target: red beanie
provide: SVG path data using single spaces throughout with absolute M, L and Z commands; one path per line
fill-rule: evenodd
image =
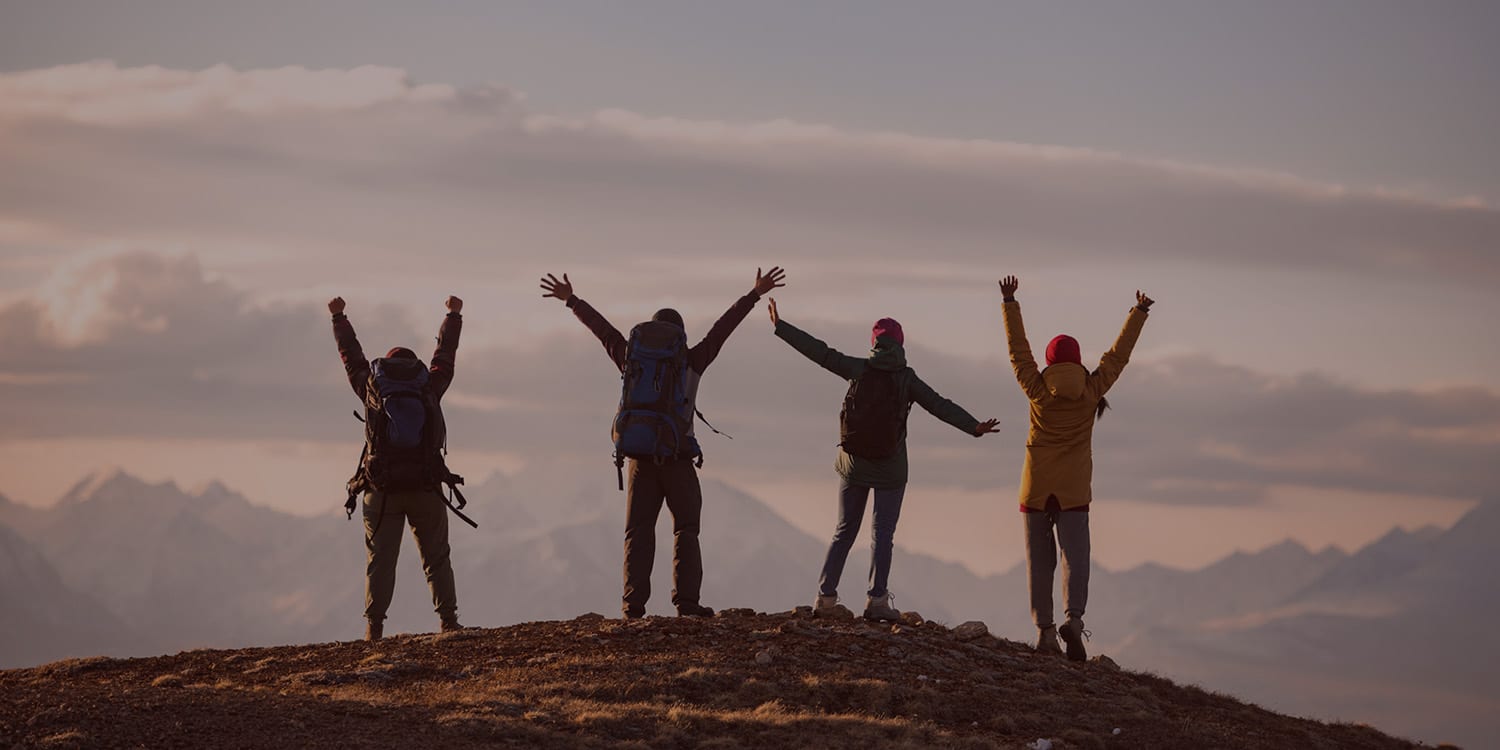
M 875 323 L 873 327 L 871 339 L 871 345 L 874 346 L 878 337 L 885 336 L 894 339 L 897 344 L 904 345 L 904 334 L 901 324 L 895 320 L 890 318 L 882 318 Z
M 416 355 L 411 349 L 403 347 L 394 347 L 386 353 L 386 358 L 418 359 Z
M 1073 337 L 1066 335 L 1057 335 L 1048 345 L 1046 351 L 1046 361 L 1049 366 L 1062 362 L 1068 362 L 1081 365 L 1081 357 L 1079 344 Z

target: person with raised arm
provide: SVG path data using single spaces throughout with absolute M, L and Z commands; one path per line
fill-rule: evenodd
M 624 463 L 629 462 L 624 551 L 622 613 L 626 619 L 643 618 L 651 590 L 650 578 L 655 555 L 655 525 L 664 502 L 672 515 L 674 543 L 672 602 L 680 616 L 713 616 L 714 610 L 700 603 L 703 570 L 699 536 L 703 498 L 697 470 L 702 464 L 702 451 L 693 433 L 696 399 L 699 382 L 732 333 L 764 294 L 784 285 L 785 273 L 777 266 L 764 273 L 757 269 L 754 286 L 722 315 L 698 344 L 688 348 L 683 317 L 675 309 L 665 308 L 632 329 L 628 338 L 588 303 L 576 295 L 567 273 L 560 279 L 550 273 L 540 281 L 543 297 L 559 299 L 600 340 L 610 361 L 622 374 L 623 392 L 612 430 L 617 471 L 621 472 L 621 489 L 626 489 Z
M 1087 603 L 1090 562 L 1089 508 L 1092 501 L 1092 438 L 1094 426 L 1109 406 L 1105 396 L 1125 369 L 1154 301 L 1139 291 L 1118 339 L 1092 372 L 1083 366 L 1078 340 L 1065 334 L 1054 337 L 1046 347 L 1046 368 L 1039 371 L 1026 336 L 1020 306 L 1015 297 L 1020 281 L 1013 275 L 998 281 L 1003 295 L 1003 317 L 1010 359 L 1017 381 L 1030 402 L 1030 427 L 1020 486 L 1020 510 L 1023 515 L 1031 614 L 1039 631 L 1037 652 L 1061 653 L 1058 637 L 1062 637 L 1069 660 L 1082 661 L 1087 658 L 1083 617 Z M 1054 621 L 1053 584 L 1059 547 L 1063 558 L 1063 588 L 1065 621 L 1059 628 Z
M 430 368 L 409 347 L 395 347 L 374 361 L 367 360 L 345 311 L 346 303 L 340 296 L 328 302 L 335 338 L 350 386 L 364 406 L 366 442 L 358 470 L 349 483 L 351 516 L 356 496 L 363 494 L 363 517 L 367 555 L 365 611 L 367 640 L 374 641 L 383 637 L 383 623 L 394 592 L 395 570 L 405 524 L 410 525 L 443 632 L 463 629 L 457 618 L 456 588 L 450 556 L 448 506 L 440 486 L 462 480 L 449 472 L 443 457 L 447 430 L 439 402 L 454 379 L 457 348 L 462 327 L 462 299 L 449 295 Z
M 920 405 L 933 416 L 975 438 L 998 432 L 998 419 L 979 421 L 963 408 L 938 394 L 907 365 L 903 327 L 892 318 L 882 318 L 873 325 L 868 356 L 856 357 L 843 354 L 780 317 L 775 299 L 769 300 L 769 312 L 775 335 L 813 362 L 850 383 L 840 413 L 840 439 L 835 468 L 840 478 L 837 525 L 820 574 L 814 615 L 829 615 L 838 605 L 838 587 L 847 556 L 855 541 L 871 493 L 875 496 L 872 517 L 872 557 L 863 616 L 868 620 L 889 621 L 901 618 L 888 587 L 893 551 L 893 540 L 908 482 L 907 421 L 913 403 Z

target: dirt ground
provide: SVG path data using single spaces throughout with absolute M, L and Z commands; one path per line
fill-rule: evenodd
M 1032 653 L 1029 646 L 991 637 L 976 623 L 953 629 L 919 620 L 883 625 L 850 618 L 815 618 L 804 608 L 773 615 L 733 609 L 713 618 L 607 619 L 599 615 L 437 635 L 401 635 L 372 644 L 353 642 L 238 650 L 202 650 L 146 659 L 74 659 L 31 669 L 0 671 L 0 747 L 35 748 L 448 748 L 477 747 L 552 748 L 636 747 L 641 748 L 1023 748 L 1045 737 L 1056 748 L 1393 748 L 1421 747 L 1363 726 L 1322 723 L 1278 715 L 1231 698 L 1119 668 L 1106 658 L 1082 664 Z

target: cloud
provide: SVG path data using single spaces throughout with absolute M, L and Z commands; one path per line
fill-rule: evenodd
M 0 404 L 0 439 L 124 437 L 348 443 L 354 451 L 360 432 L 347 412 L 355 406 L 337 359 L 325 311 L 309 304 L 255 306 L 235 284 L 208 276 L 194 257 L 134 252 L 64 268 L 45 288 L 68 290 L 56 297 L 29 298 L 0 307 L 0 376 L 8 395 Z M 1239 505 L 1258 503 L 1272 487 L 1296 486 L 1460 498 L 1478 497 L 1500 486 L 1500 394 L 1481 387 L 1373 390 L 1321 375 L 1266 373 L 1190 355 L 1133 362 L 1111 397 L 1116 406 L 1096 428 L 1096 491 L 1102 496 L 1172 504 Z M 559 304 L 549 311 L 571 326 L 568 331 L 504 346 L 460 346 L 458 377 L 446 407 L 454 446 L 516 455 L 520 460 L 609 472 L 608 424 L 618 396 L 618 376 L 596 342 Z M 826 480 L 833 459 L 838 405 L 846 385 L 772 337 L 759 311 L 742 325 L 704 379 L 700 407 L 733 441 L 704 433 L 708 461 L 729 471 L 770 473 L 780 479 Z M 911 425 L 914 482 L 1013 496 L 1024 447 L 1026 406 L 1000 353 L 985 357 L 954 356 L 912 342 L 909 359 L 925 381 L 978 416 L 1002 418 L 1002 435 L 975 440 L 914 409 Z M 349 310 L 368 351 L 430 337 L 439 319 L 415 320 L 395 308 Z M 799 319 L 796 323 L 852 354 L 869 341 L 864 326 Z M 690 336 L 702 335 L 717 309 L 687 311 Z M 600 305 L 621 329 L 636 322 Z M 469 328 L 497 323 L 471 318 Z
M 0 224 L 24 220 L 34 235 L 68 230 L 76 237 L 129 237 L 143 243 L 188 243 L 202 252 L 250 248 L 334 267 L 350 252 L 415 269 L 413 249 L 497 274 L 518 260 L 591 261 L 622 269 L 638 258 L 737 258 L 775 248 L 784 255 L 843 262 L 931 257 L 955 264 L 987 262 L 1002 252 L 1043 264 L 1164 262 L 1192 267 L 1324 270 L 1369 275 L 1398 273 L 1456 284 L 1492 284 L 1500 275 L 1500 212 L 1490 206 L 1308 181 L 1290 175 L 1212 167 L 1053 146 L 851 131 L 794 122 L 728 123 L 663 118 L 613 110 L 571 119 L 532 112 L 520 96 L 503 88 L 415 84 L 400 70 L 384 68 L 183 71 L 94 63 L 0 75 Z

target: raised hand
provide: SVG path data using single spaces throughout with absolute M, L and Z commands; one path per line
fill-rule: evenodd
M 573 296 L 573 288 L 566 272 L 561 281 L 549 273 L 546 277 L 541 279 L 540 288 L 544 290 L 544 298 L 553 297 L 565 302 Z
M 774 267 L 763 275 L 760 268 L 757 269 L 756 281 L 752 291 L 758 295 L 763 295 L 776 288 L 784 287 L 785 272 L 779 267 Z
M 779 323 L 779 316 L 776 302 L 774 298 L 769 298 L 768 310 L 770 319 L 773 325 L 773 327 Z
M 980 437 L 986 434 L 993 434 L 999 432 L 999 419 L 991 419 L 979 423 L 974 430 L 973 436 Z
M 1010 275 L 1005 277 L 998 282 L 1001 288 L 1003 296 L 1007 299 L 1013 298 L 1019 286 L 1019 282 L 1016 276 Z
M 331 314 L 337 315 L 344 311 L 346 304 L 342 297 L 335 297 L 328 302 L 328 308 Z
M 463 306 L 463 301 L 459 298 L 451 295 L 445 300 L 445 305 L 449 312 L 454 313 L 460 313 Z
M 1154 304 L 1154 300 L 1144 294 L 1139 290 L 1136 291 L 1137 306 L 1141 308 L 1144 311 L 1148 311 L 1152 304 Z

